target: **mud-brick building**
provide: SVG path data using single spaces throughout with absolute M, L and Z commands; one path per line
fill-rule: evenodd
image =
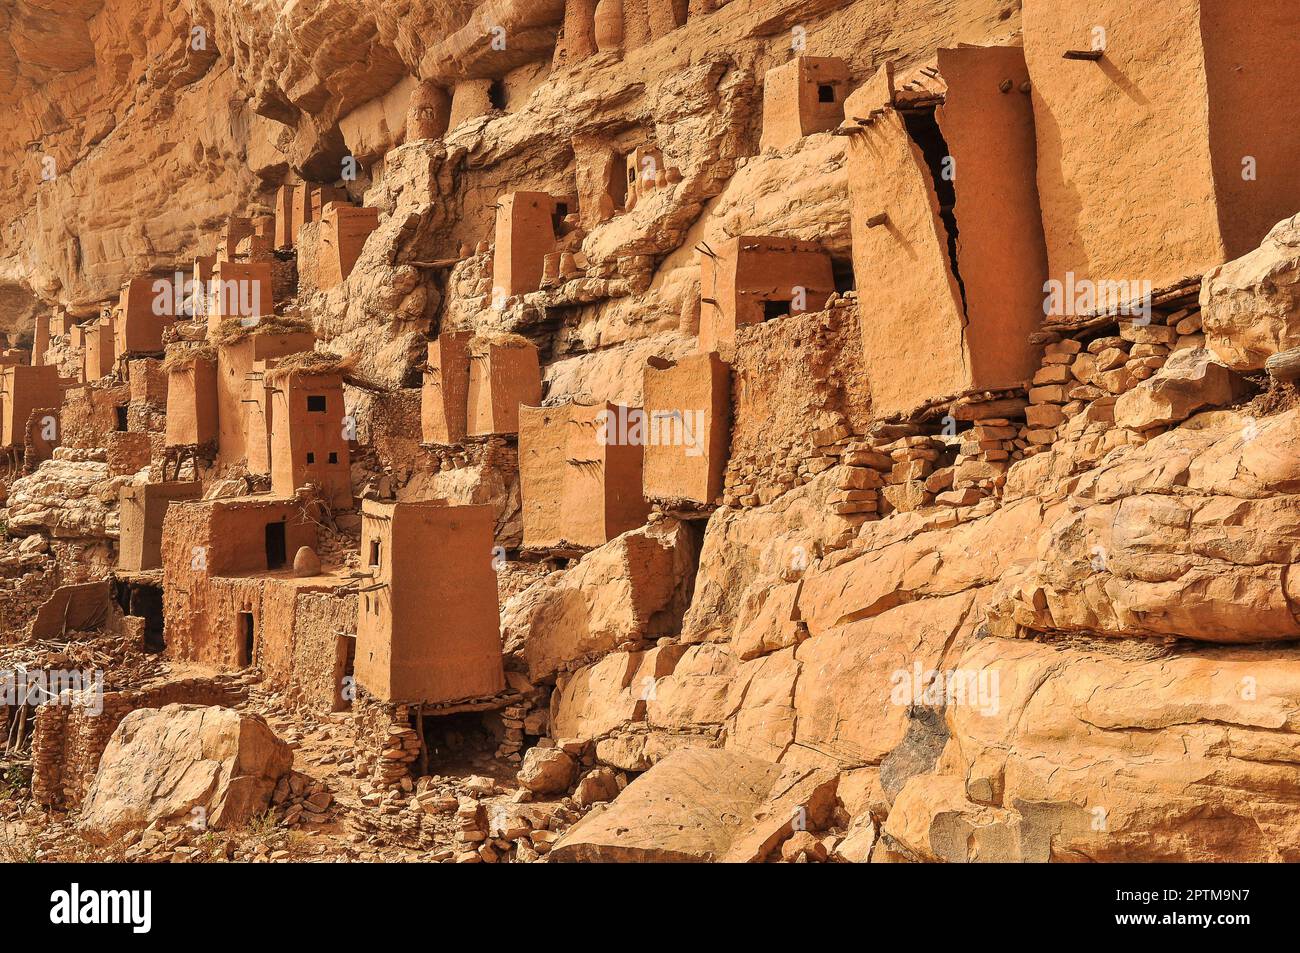
M 461 442 L 466 435 L 467 411 L 469 380 L 469 343 L 473 335 L 470 331 L 447 332 L 427 344 L 427 362 L 424 374 L 421 395 L 421 418 L 422 442 L 429 444 L 451 444 Z
M 536 346 L 520 336 L 507 334 L 473 335 L 469 332 L 444 332 L 437 340 L 429 342 L 422 394 L 422 442 L 429 444 L 452 444 L 461 442 L 467 437 L 517 433 L 520 404 L 537 405 L 542 397 L 540 365 Z
M 1181 0 L 1136 5 L 1119 0 L 1025 0 L 1022 26 L 1036 122 L 1038 179 L 1052 279 L 1149 283 L 1159 291 L 1253 250 L 1275 224 L 1300 209 L 1300 102 L 1294 94 L 1300 79 L 1300 39 L 1292 0 L 1257 0 L 1251 3 Z
M 881 416 L 906 413 L 931 400 L 978 390 L 1020 387 L 1035 371 L 1037 355 L 1026 341 L 1042 322 L 1046 258 L 1035 178 L 1035 120 L 1023 50 L 1017 47 L 965 47 L 939 50 L 933 83 L 914 92 L 887 66 L 846 101 L 851 225 L 855 281 L 862 310 L 863 353 L 873 412 Z
M 733 238 L 712 247 L 700 249 L 701 315 L 699 346 L 701 351 L 712 351 L 735 340 L 736 329 L 792 314 L 820 310 L 835 290 L 835 281 L 830 257 L 817 243 L 775 237 L 750 235 Z
M 168 506 L 163 522 L 162 555 L 164 590 L 165 643 L 170 656 L 230 669 L 248 667 L 258 658 L 263 638 L 274 634 L 281 621 L 266 618 L 263 605 L 263 590 L 267 578 L 291 579 L 294 556 L 302 546 L 316 548 L 317 534 L 314 516 L 297 500 L 256 496 L 216 500 L 178 502 Z
M 519 459 L 525 548 L 540 550 L 590 549 L 644 523 L 650 509 L 642 493 L 643 410 L 604 402 L 590 405 L 572 403 L 555 407 L 520 407 Z
M 167 360 L 165 364 L 168 383 L 167 388 L 165 445 L 169 448 L 194 447 L 215 447 L 218 435 L 217 390 L 217 362 L 211 355 L 196 350 Z
M 271 386 L 266 377 L 269 368 L 277 358 L 313 349 L 315 335 L 309 330 L 269 329 L 260 325 L 232 332 L 229 324 L 217 349 L 216 400 L 219 435 L 217 461 L 221 464 L 246 464 L 251 473 L 270 474 L 270 442 L 274 409 L 271 399 Z
M 178 319 L 175 310 L 179 304 L 166 281 L 162 283 L 168 288 L 160 292 L 154 289 L 157 279 L 148 276 L 133 278 L 124 285 L 113 318 L 114 359 L 125 356 L 162 354 L 164 330 Z
M 33 410 L 39 408 L 57 408 L 62 405 L 65 383 L 59 376 L 57 366 L 12 365 L 0 368 L 0 447 L 23 447 L 26 438 L 28 418 Z
M 177 501 L 192 500 L 201 497 L 202 487 L 199 482 L 165 482 L 123 486 L 119 492 L 119 533 L 118 568 L 125 571 L 136 572 L 160 568 L 162 564 L 162 538 L 164 517 L 170 504 Z
M 495 242 L 492 279 L 494 296 L 512 297 L 540 290 L 546 256 L 556 250 L 558 224 L 571 210 L 567 203 L 546 193 L 521 191 L 503 195 L 498 201 L 495 225 Z
M 850 79 L 847 62 L 836 57 L 797 56 L 787 63 L 768 71 L 764 79 L 761 148 L 783 149 L 814 133 L 832 130 L 840 124 Z
M 268 262 L 234 262 L 218 259 L 208 286 L 207 316 L 210 339 L 217 339 L 221 333 L 221 325 L 226 319 L 235 318 L 250 325 L 259 319 L 273 315 L 273 265 Z
M 714 352 L 692 355 L 675 362 L 652 357 L 645 368 L 643 389 L 646 433 L 643 467 L 644 498 L 669 504 L 714 504 L 722 494 L 729 440 L 731 408 L 730 367 Z
M 361 563 L 366 575 L 358 589 L 355 672 L 359 686 L 380 702 L 439 703 L 493 696 L 504 690 L 495 571 L 493 565 L 493 509 L 489 506 L 451 506 L 444 501 L 386 502 L 367 500 L 362 507 Z
M 273 493 L 289 497 L 308 483 L 315 485 L 321 497 L 336 509 L 351 509 L 352 503 L 349 440 L 345 433 L 345 412 L 342 379 L 340 373 L 313 373 L 297 369 L 281 374 L 272 374 L 268 379 L 273 383 L 271 431 L 271 477 Z
M 357 207 L 332 201 L 320 213 L 320 226 L 316 262 L 316 285 L 323 290 L 334 287 L 346 280 L 360 255 L 368 236 L 378 227 L 378 208 Z

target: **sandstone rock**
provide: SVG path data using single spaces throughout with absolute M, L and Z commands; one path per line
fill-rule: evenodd
M 103 753 L 99 769 L 83 803 L 78 827 L 96 841 L 109 841 L 128 830 L 139 829 L 156 822 L 167 824 L 187 823 L 197 818 L 212 829 L 238 827 L 266 809 L 277 783 L 292 767 L 293 752 L 258 718 L 224 708 L 172 704 L 159 709 L 139 709 L 127 715 L 117 727 Z
M 532 747 L 525 754 L 518 775 L 519 783 L 536 794 L 556 794 L 566 792 L 573 783 L 577 768 L 576 763 L 567 753 L 555 748 Z
M 1201 319 L 1208 346 L 1234 371 L 1260 370 L 1270 355 L 1300 346 L 1300 214 L 1279 223 L 1272 229 L 1259 248 L 1238 259 L 1215 268 L 1204 276 L 1201 293 Z
M 715 860 L 725 852 L 738 832 L 767 794 L 781 770 L 778 766 L 749 756 L 718 750 L 689 750 L 670 755 L 630 784 L 605 810 L 585 816 L 554 844 L 549 857 L 554 861 L 619 862 L 698 862 Z
M 824 862 L 828 856 L 828 851 L 824 844 L 809 831 L 798 831 L 781 845 L 781 859 L 787 862 Z
M 574 802 L 581 808 L 588 808 L 597 803 L 613 801 L 621 791 L 615 772 L 607 767 L 595 768 L 583 776 L 579 781 L 573 793 Z
M 622 643 L 668 632 L 676 627 L 685 609 L 688 568 L 693 565 L 693 546 L 684 528 L 674 521 L 625 533 L 589 553 L 565 572 L 548 575 L 506 603 L 501 619 L 506 653 L 522 659 L 533 682 L 552 676 L 565 664 L 608 653 Z
M 1202 408 L 1228 405 L 1243 391 L 1238 377 L 1208 349 L 1175 352 L 1150 379 L 1118 397 L 1115 403 L 1115 422 L 1120 426 L 1139 431 L 1180 422 Z
M 293 563 L 293 575 L 300 578 L 318 576 L 321 571 L 321 563 L 319 557 L 311 547 L 303 546 L 296 552 Z

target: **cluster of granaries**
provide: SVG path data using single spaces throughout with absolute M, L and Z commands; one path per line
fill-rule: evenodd
M 1103 48 L 1086 46 L 1086 30 L 1026 11 L 1025 45 L 940 50 L 935 64 L 901 77 L 888 65 L 850 95 L 846 64 L 833 58 L 800 56 L 767 75 L 762 146 L 780 152 L 816 131 L 847 136 L 854 278 L 862 310 L 863 357 L 875 417 L 900 419 L 926 404 L 973 392 L 1023 388 L 1039 363 L 1029 336 L 1042 327 L 1048 277 L 1104 282 L 1127 277 L 1158 287 L 1204 271 L 1249 248 L 1296 207 L 1294 156 L 1281 156 L 1266 143 L 1287 140 L 1244 80 L 1227 82 L 1217 47 L 1196 50 L 1217 112 L 1238 107 L 1261 121 L 1188 130 L 1182 160 L 1201 174 L 1164 176 L 1153 189 L 1134 188 L 1129 179 L 1149 177 L 1122 134 L 1109 137 L 1113 147 L 1061 138 L 1061 127 L 1081 127 L 1100 113 L 1158 143 L 1159 122 L 1184 123 L 1183 113 L 1136 116 L 1114 91 L 1115 63 L 1139 86 L 1162 84 L 1142 52 L 1159 42 L 1135 27 Z M 221 665 L 276 664 L 312 626 L 301 600 L 322 592 L 356 597 L 351 621 L 315 634 L 336 674 L 352 667 L 359 685 L 380 700 L 424 703 L 489 696 L 503 689 L 490 507 L 368 499 L 361 506 L 360 570 L 321 569 L 313 553 L 323 518 L 354 506 L 349 459 L 352 444 L 340 370 L 293 359 L 316 344 L 310 332 L 259 326 L 272 312 L 273 252 L 293 245 L 302 222 L 320 218 L 335 280 L 344 280 L 378 216 L 327 192 L 282 188 L 273 216 L 230 222 L 215 262 L 196 262 L 196 274 L 215 290 L 205 303 L 209 344 L 168 363 L 167 445 L 241 455 L 251 473 L 270 473 L 271 495 L 167 504 L 198 494 L 196 488 L 169 482 L 134 488 L 133 517 L 123 508 L 122 551 L 140 554 L 135 570 L 165 566 L 167 642 L 172 653 Z M 677 362 L 653 360 L 644 370 L 643 408 L 543 404 L 537 349 L 523 338 L 447 330 L 429 343 L 421 410 L 425 443 L 452 444 L 491 434 L 518 434 L 525 549 L 559 551 L 588 549 L 644 522 L 652 501 L 707 511 L 720 495 L 731 406 L 726 351 L 744 326 L 822 307 L 837 287 L 831 259 L 814 243 L 772 236 L 739 236 L 700 251 L 701 307 L 698 353 Z M 562 277 L 572 198 L 522 191 L 499 201 L 493 257 L 494 297 L 510 300 Z M 595 176 L 581 175 L 578 201 L 600 221 L 676 181 L 648 146 Z M 112 322 L 98 324 L 97 361 L 111 340 L 116 357 L 163 348 L 159 322 L 184 320 L 138 304 L 132 282 Z M 1254 154 L 1270 160 L 1268 181 L 1253 189 L 1229 177 L 1225 156 Z M 1171 222 L 1180 210 L 1178 247 L 1152 242 L 1132 222 Z M 11 444 L 10 407 L 39 406 L 5 386 L 5 442 Z M 223 294 L 229 281 L 255 284 L 257 294 Z M 438 120 L 426 116 L 416 135 L 440 136 Z M 87 379 L 106 365 L 91 365 L 91 328 L 86 333 Z M 431 111 L 425 86 L 418 111 Z M 228 335 L 231 319 L 246 333 Z

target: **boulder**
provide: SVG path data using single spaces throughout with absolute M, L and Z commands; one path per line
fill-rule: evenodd
M 1203 408 L 1225 406 L 1237 399 L 1243 392 L 1241 379 L 1227 365 L 1207 348 L 1176 351 L 1155 375 L 1118 397 L 1114 406 L 1115 423 L 1130 430 L 1141 431 L 1182 422 Z
M 1201 317 L 1207 344 L 1231 369 L 1238 371 L 1261 370 L 1268 356 L 1300 346 L 1300 214 L 1277 224 L 1256 250 L 1212 270 L 1204 277 L 1201 292 Z
M 694 549 L 687 530 L 674 520 L 630 531 L 586 554 L 572 568 L 545 576 L 506 603 L 502 615 L 502 630 L 506 653 L 521 660 L 534 683 L 552 677 L 570 663 L 604 655 L 625 642 L 663 634 L 679 629 L 694 564 Z
M 128 714 L 115 729 L 100 760 L 100 766 L 83 803 L 78 827 L 90 840 L 108 842 L 129 831 L 142 829 L 153 823 L 172 824 L 200 822 L 211 828 L 239 827 L 267 809 L 277 782 L 292 768 L 293 752 L 259 717 L 227 708 L 172 704 L 159 709 L 139 709 Z
M 580 779 L 573 793 L 573 798 L 578 807 L 585 809 L 597 803 L 613 801 L 621 791 L 616 773 L 611 768 L 601 767 L 589 772 Z
M 577 768 L 577 764 L 571 756 L 558 748 L 532 747 L 524 756 L 517 778 L 521 785 L 536 794 L 548 795 L 566 792 L 573 783 Z
M 782 771 L 780 767 L 764 760 L 720 749 L 693 749 L 674 752 L 631 783 L 606 809 L 586 815 L 551 848 L 550 859 L 562 862 L 705 862 L 719 859 L 763 800 Z

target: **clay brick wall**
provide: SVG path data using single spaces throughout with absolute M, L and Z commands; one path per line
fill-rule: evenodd
M 593 405 L 568 404 L 557 407 L 520 407 L 519 459 L 525 547 L 530 549 L 591 548 L 644 523 L 649 507 L 642 494 L 642 446 L 616 443 L 598 443 L 599 419 L 632 420 L 631 408 L 605 403 Z
M 102 714 L 92 714 L 87 708 L 64 704 L 48 704 L 37 707 L 32 738 L 33 798 L 42 804 L 71 808 L 79 805 L 98 769 L 101 756 L 112 734 L 127 714 L 138 709 L 157 709 L 169 704 L 233 706 L 246 699 L 246 691 L 225 679 L 190 678 L 166 682 L 146 689 L 104 693 Z
M 715 503 L 722 491 L 730 432 L 730 368 L 715 352 L 693 355 L 675 363 L 651 360 L 644 373 L 645 424 L 655 432 L 645 446 L 643 477 L 644 495 L 651 500 L 705 504 Z
M 763 505 L 833 465 L 838 453 L 857 434 L 864 433 L 871 422 L 869 395 L 861 360 L 856 308 L 839 306 L 819 312 L 742 329 L 738 334 L 733 365 L 731 446 L 725 480 L 725 498 L 729 505 Z
M 798 56 L 787 63 L 768 71 L 764 79 L 763 96 L 763 126 L 760 148 L 784 149 L 805 136 L 835 128 L 844 119 L 844 101 L 848 91 L 849 75 L 847 62 L 837 57 Z
M 380 700 L 404 702 L 443 702 L 492 695 L 504 689 L 496 582 L 492 561 L 494 514 L 489 506 L 446 506 L 442 501 L 395 503 L 364 502 L 360 563 L 372 576 L 365 585 L 381 587 L 359 595 L 357 623 L 356 676 L 359 683 Z M 436 551 L 437 561 L 427 556 Z

